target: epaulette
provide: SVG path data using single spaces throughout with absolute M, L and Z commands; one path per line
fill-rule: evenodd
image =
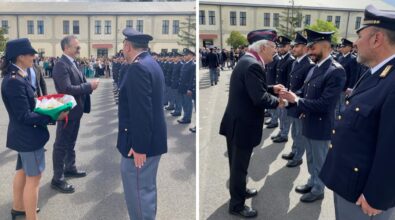
M 384 78 L 390 73 L 393 66 L 391 65 L 387 65 L 385 69 L 381 72 L 380 77 L 380 78 Z

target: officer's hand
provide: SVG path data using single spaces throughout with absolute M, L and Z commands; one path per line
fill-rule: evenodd
M 62 113 L 58 116 L 57 120 L 59 121 L 64 120 L 67 116 L 69 112 L 68 111 L 66 112 L 60 112 Z
M 294 103 L 296 102 L 296 98 L 297 98 L 296 94 L 291 91 L 283 90 L 281 90 L 279 96 L 280 94 L 280 98 L 284 99 L 290 102 L 290 103 Z
M 278 84 L 273 86 L 273 90 L 275 94 L 279 94 L 281 90 L 285 89 L 285 88 L 282 84 Z
M 99 84 L 99 79 L 97 79 L 95 80 L 91 82 L 90 82 L 92 89 L 93 90 L 97 89 L 97 88 Z
M 188 90 L 187 92 L 187 96 L 192 96 L 192 91 Z
M 361 195 L 357 201 L 356 204 L 360 206 L 361 206 L 362 210 L 366 215 L 370 216 L 374 216 L 381 213 L 383 211 L 375 209 L 370 206 L 363 195 L 362 193 Z
M 134 159 L 135 166 L 139 168 L 141 168 L 144 164 L 146 161 L 146 154 L 143 154 L 137 153 L 132 149 L 131 149 L 128 154 L 129 157 L 133 155 Z
M 279 101 L 278 108 L 284 108 L 286 104 L 284 99 L 280 98 Z

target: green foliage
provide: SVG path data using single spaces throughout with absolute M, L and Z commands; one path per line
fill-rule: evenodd
M 240 33 L 241 32 L 236 31 L 232 31 L 229 37 L 226 41 L 227 44 L 233 48 L 237 48 L 241 46 L 249 44 L 245 36 Z
M 303 17 L 301 8 L 297 8 L 293 7 L 282 12 L 280 16 L 280 23 L 278 28 L 279 34 L 287 37 L 291 39 L 293 39 L 295 35 L 295 32 L 301 31 L 303 26 L 303 21 L 304 15 Z
M 8 38 L 5 38 L 4 30 L 1 28 L 0 29 L 0 54 L 2 54 L 4 52 L 7 39 Z
M 184 46 L 194 51 L 196 51 L 196 21 L 195 16 L 189 16 L 186 20 L 186 21 L 180 23 L 180 30 L 178 34 L 179 40 L 177 43 L 180 45 Z

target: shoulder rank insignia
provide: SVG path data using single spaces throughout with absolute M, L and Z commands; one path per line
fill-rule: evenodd
M 386 67 L 382 72 L 380 75 L 380 78 L 385 78 L 388 74 L 390 71 L 392 67 L 392 65 L 390 65 L 386 66 Z

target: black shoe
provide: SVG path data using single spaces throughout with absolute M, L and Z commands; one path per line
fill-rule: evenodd
M 281 143 L 289 141 L 287 140 L 289 139 L 285 137 L 281 137 L 281 136 L 272 140 L 274 141 L 272 142 L 277 143 Z
M 270 125 L 271 123 L 271 119 L 269 119 L 265 121 L 264 124 L 266 125 Z
M 314 195 L 314 194 L 310 192 L 311 193 L 304 194 L 300 199 L 301 202 L 307 203 L 311 203 L 315 201 L 322 200 L 324 197 L 324 193 L 323 193 L 319 195 Z
M 213 86 L 213 83 L 211 83 L 211 86 Z
M 196 127 L 192 128 L 189 128 L 189 131 L 193 133 L 196 133 Z
M 299 185 L 301 186 L 297 186 L 295 189 L 296 192 L 303 194 L 310 193 L 312 188 L 313 187 L 311 187 L 307 185 Z
M 16 219 L 16 217 L 21 216 L 25 216 L 26 214 L 26 212 L 24 211 L 18 211 L 13 209 L 11 210 L 12 220 Z M 40 212 L 40 208 L 37 208 L 36 211 L 38 213 Z
M 245 207 L 242 210 L 238 211 L 230 210 L 229 212 L 230 214 L 240 216 L 246 218 L 253 218 L 257 217 L 257 210 L 251 208 L 247 206 L 243 206 Z
M 190 121 L 177 120 L 178 123 L 183 124 L 189 124 L 192 122 Z
M 295 167 L 300 166 L 303 162 L 303 160 L 301 159 L 299 160 L 289 160 L 287 164 L 286 163 L 286 167 L 292 168 Z
M 272 129 L 278 127 L 278 123 L 274 123 L 276 124 L 270 124 L 265 127 L 268 129 Z
M 74 193 L 75 191 L 74 187 L 66 182 L 65 180 L 61 181 L 57 181 L 53 180 L 51 182 L 51 187 L 56 190 L 62 193 Z
M 64 172 L 64 176 L 67 178 L 78 178 L 85 177 L 87 175 L 85 171 L 80 171 L 77 170 L 73 171 L 66 171 Z
M 280 137 L 281 136 L 280 133 L 279 134 L 271 136 L 272 141 L 273 140 Z
M 248 199 L 253 197 L 257 195 L 258 193 L 259 192 L 255 189 L 246 189 L 246 194 L 245 198 Z
M 177 113 L 173 112 L 170 114 L 175 117 L 181 116 L 181 113 Z
M 295 154 L 292 152 L 288 153 L 290 154 L 283 154 L 282 157 L 283 159 L 288 160 L 292 160 L 294 158 Z

